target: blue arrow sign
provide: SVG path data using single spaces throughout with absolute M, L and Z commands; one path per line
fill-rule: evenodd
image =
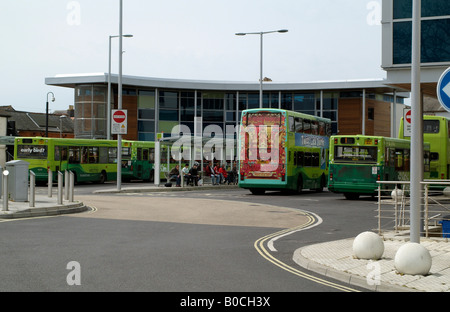
M 437 93 L 438 99 L 443 108 L 450 112 L 450 68 L 446 69 L 439 79 L 437 86 Z

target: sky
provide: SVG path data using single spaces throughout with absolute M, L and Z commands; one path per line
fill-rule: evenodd
M 163 78 L 221 81 L 259 81 L 260 39 L 259 35 L 235 36 L 239 32 L 256 32 L 288 29 L 288 33 L 276 33 L 264 35 L 263 76 L 271 78 L 275 82 L 302 82 L 385 78 L 385 73 L 381 68 L 381 0 L 229 0 L 225 1 L 211 0 L 123 0 L 123 34 L 132 34 L 133 38 L 123 38 L 123 75 Z M 120 0 L 2 0 L 0 4 L 1 47 L 0 52 L 0 106 L 9 105 L 20 111 L 45 112 L 48 91 L 55 94 L 55 102 L 50 102 L 50 111 L 67 109 L 73 102 L 73 89 L 45 85 L 45 78 L 61 74 L 108 73 L 108 49 L 109 35 L 119 35 L 119 10 Z M 112 39 L 112 73 L 118 74 L 119 39 Z

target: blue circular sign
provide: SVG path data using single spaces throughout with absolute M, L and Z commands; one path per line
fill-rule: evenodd
M 439 80 L 437 86 L 437 93 L 438 99 L 441 105 L 449 112 L 450 112 L 450 66 L 448 69 L 444 71 Z

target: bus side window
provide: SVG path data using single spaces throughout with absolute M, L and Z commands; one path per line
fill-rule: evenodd
M 326 124 L 326 134 L 329 138 L 332 134 L 332 129 L 331 124 L 327 123 Z
M 59 146 L 55 146 L 54 151 L 54 159 L 55 161 L 59 161 L 61 160 L 60 153 L 61 147 Z
M 88 147 L 81 147 L 81 163 L 84 164 L 88 163 Z
M 100 147 L 99 150 L 99 163 L 104 164 L 106 164 L 108 161 L 108 156 L 107 147 Z
M 136 160 L 140 161 L 141 159 L 142 161 L 142 148 L 137 148 L 136 153 L 137 153 L 136 158 Z
M 424 171 L 426 172 L 430 172 L 430 154 L 427 150 L 424 154 Z
M 77 164 L 80 163 L 80 152 L 79 147 L 69 147 L 69 163 L 73 164 Z
M 404 150 L 404 169 L 405 171 L 409 171 L 410 169 L 410 150 Z
M 299 152 L 298 154 L 298 158 L 297 162 L 298 166 L 303 166 L 304 164 L 304 152 Z
M 311 167 L 312 163 L 312 156 L 310 152 L 305 152 L 304 155 L 304 166 L 307 167 Z
M 435 161 L 439 160 L 439 153 L 435 152 L 431 152 L 433 153 L 430 153 L 430 159 L 431 161 Z
M 293 116 L 289 116 L 289 131 L 291 132 L 295 132 L 295 123 L 294 118 Z
M 399 171 L 402 170 L 403 170 L 404 159 L 403 156 L 403 150 L 395 150 L 395 170 Z
M 111 147 L 109 148 L 108 149 L 108 163 L 116 163 L 117 161 L 117 148 L 115 147 Z
M 320 121 L 319 124 L 319 134 L 320 136 L 324 136 L 326 133 L 325 127 L 325 123 L 322 121 Z
M 320 154 L 318 153 L 312 153 L 312 166 L 315 167 L 320 167 Z
M 149 151 L 149 162 L 153 163 L 155 158 L 155 150 L 154 148 L 150 148 Z
M 143 151 L 142 160 L 144 161 L 148 161 L 149 159 L 149 153 L 148 149 L 144 149 Z
M 311 121 L 309 120 L 304 119 L 303 122 L 303 132 L 307 134 L 311 134 Z
M 88 152 L 89 150 L 89 157 L 88 159 L 90 164 L 95 164 L 99 162 L 99 154 L 98 147 L 89 147 Z
M 312 129 L 311 133 L 314 135 L 318 135 L 319 126 L 317 121 L 311 121 L 311 131 Z
M 300 133 L 303 132 L 303 122 L 302 118 L 296 117 L 295 120 L 295 131 L 296 133 Z

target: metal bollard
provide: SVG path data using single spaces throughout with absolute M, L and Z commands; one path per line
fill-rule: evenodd
M 35 207 L 35 173 L 32 171 L 30 171 L 30 186 L 29 193 L 29 206 L 31 207 Z
M 58 198 L 57 203 L 60 205 L 64 204 L 63 203 L 63 175 L 59 170 L 58 172 Z
M 8 176 L 9 172 L 8 170 L 4 170 L 3 173 L 3 211 L 8 211 L 8 201 L 9 197 L 8 194 Z
M 69 194 L 70 192 L 69 200 L 70 202 L 74 202 L 74 174 L 71 170 L 69 176 L 70 176 L 69 181 L 70 181 Z
M 52 197 L 52 183 L 53 185 L 52 176 L 52 172 L 49 168 L 48 170 L 48 197 Z
M 67 200 L 69 199 L 69 171 L 67 170 L 65 170 L 64 183 L 64 199 Z

